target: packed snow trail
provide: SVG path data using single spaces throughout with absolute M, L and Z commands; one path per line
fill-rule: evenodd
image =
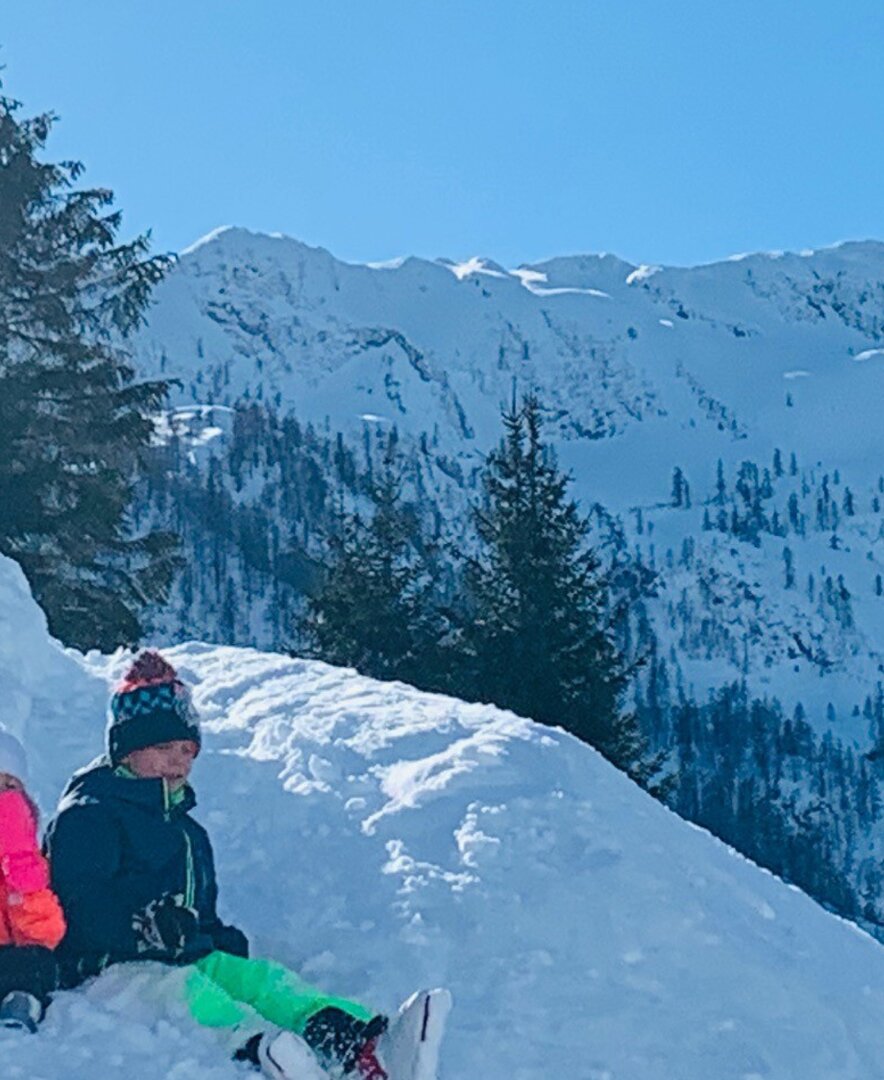
M 455 1001 L 443 1050 L 439 1080 L 880 1080 L 884 1058 L 884 953 L 877 943 L 661 807 L 578 741 L 489 706 L 467 704 L 316 663 L 253 651 L 188 643 L 169 652 L 204 715 L 204 749 L 193 772 L 200 818 L 211 832 L 218 860 L 221 913 L 249 932 L 256 953 L 273 955 L 324 987 L 390 1012 L 414 986 L 449 986 Z M 59 994 L 38 1037 L 0 1032 L 4 1078 L 105 1080 L 229 1080 L 245 1073 L 222 1054 L 216 1033 L 195 1028 L 164 989 L 167 968 L 116 968 L 78 992 Z M 123 667 L 124 658 L 80 657 L 53 645 L 17 567 L 0 558 L 0 720 L 30 745 L 43 811 L 51 808 L 65 774 L 102 749 L 107 681 Z

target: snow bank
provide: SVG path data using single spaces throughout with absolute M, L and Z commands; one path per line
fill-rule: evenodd
M 456 998 L 441 1080 L 788 1080 L 872 1080 L 884 1059 L 884 966 L 879 945 L 653 802 L 591 751 L 570 738 L 488 706 L 470 705 L 315 663 L 247 650 L 190 644 L 171 651 L 205 717 L 205 750 L 196 765 L 197 813 L 213 834 L 219 865 L 222 914 L 245 927 L 258 952 L 272 953 L 323 986 L 390 1009 L 415 984 L 447 984 Z M 58 995 L 39 1038 L 0 1033 L 5 1077 L 131 1080 L 241 1077 L 241 1068 L 221 1059 L 217 1041 L 165 1007 L 163 971 L 116 969 L 79 992 Z M 101 749 L 105 682 L 117 673 L 123 658 L 77 658 L 52 644 L 15 568 L 0 560 L 0 681 L 12 720 L 41 754 L 42 782 Z M 62 714 L 70 737 L 60 741 Z
M 45 615 L 32 599 L 24 574 L 16 563 L 0 555 L 0 723 L 26 744 L 30 761 L 31 783 L 44 810 L 52 810 L 65 778 L 91 743 L 83 718 L 91 716 L 102 722 L 107 696 L 104 683 L 85 670 L 79 655 L 68 651 L 49 637 Z

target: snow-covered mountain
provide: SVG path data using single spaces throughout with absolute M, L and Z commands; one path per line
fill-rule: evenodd
M 884 1059 L 882 946 L 661 807 L 585 746 L 568 736 L 503 712 L 360 677 L 352 672 L 247 649 L 185 643 L 173 652 L 205 718 L 205 749 L 197 764 L 198 814 L 212 832 L 218 858 L 223 914 L 246 928 L 258 952 L 274 954 L 322 985 L 390 1007 L 414 984 L 447 983 L 456 997 L 440 1080 L 544 1080 L 554 1077 L 606 1080 L 875 1080 Z M 166 1004 L 162 968 L 115 968 L 82 990 L 59 994 L 38 1037 L 0 1031 L 3 1076 L 122 1080 L 222 1080 L 246 1074 L 223 1057 L 212 1031 L 196 1029 Z M 64 776 L 102 745 L 107 681 L 124 663 L 124 657 L 79 656 L 52 643 L 17 566 L 0 558 L 0 720 L 27 741 L 43 808 L 51 807 Z
M 851 243 L 819 252 L 746 256 L 692 269 L 636 267 L 610 256 L 572 256 L 509 271 L 487 259 L 353 266 L 292 240 L 227 228 L 192 247 L 157 293 L 149 324 L 134 342 L 139 370 L 181 380 L 175 408 L 158 435 L 157 462 L 144 485 L 139 520 L 168 524 L 184 538 L 185 564 L 170 604 L 154 617 L 153 638 L 291 648 L 299 598 L 315 579 L 317 539 L 340 492 L 357 501 L 394 437 L 411 500 L 431 535 L 470 545 L 469 513 L 484 455 L 501 437 L 500 409 L 523 391 L 535 391 L 545 408 L 546 430 L 594 523 L 593 543 L 618 567 L 619 596 L 630 612 L 619 645 L 644 663 L 631 689 L 640 723 L 653 748 L 668 754 L 669 804 L 878 934 L 884 933 L 881 765 L 884 746 L 884 477 L 878 419 L 884 359 L 884 243 Z
M 804 704 L 812 721 L 831 726 L 833 710 L 842 735 L 868 742 L 868 722 L 850 719 L 880 677 L 884 623 L 880 406 L 884 376 L 884 243 L 851 243 L 818 252 L 746 256 L 692 269 L 634 267 L 610 255 L 562 258 L 509 271 L 484 258 L 461 263 L 408 259 L 381 266 L 349 265 L 291 239 L 225 228 L 190 248 L 158 291 L 149 324 L 134 344 L 140 371 L 181 379 L 180 407 L 198 443 L 191 455 L 222 455 L 231 415 L 217 407 L 194 427 L 192 405 L 266 405 L 333 439 L 339 432 L 357 452 L 371 433 L 396 426 L 402 445 L 413 448 L 428 495 L 453 533 L 461 531 L 477 467 L 500 433 L 499 409 L 518 391 L 536 390 L 547 410 L 547 428 L 586 508 L 597 501 L 620 520 L 628 548 L 659 572 L 658 597 L 649 607 L 661 653 L 679 667 L 686 690 L 698 696 L 732 678 L 746 677 L 753 692 Z M 169 635 L 180 634 L 188 619 L 203 636 L 274 646 L 283 643 L 259 604 L 234 596 L 243 572 L 226 564 L 188 590 L 215 594 L 164 624 Z M 236 498 L 258 505 L 277 466 L 264 463 L 240 483 Z M 233 614 L 224 634 L 218 628 L 224 603 Z M 262 615 L 246 623 L 233 617 L 246 608 Z

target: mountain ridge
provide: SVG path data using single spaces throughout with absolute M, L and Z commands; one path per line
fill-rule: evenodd
M 499 410 L 518 392 L 535 391 L 545 407 L 547 437 L 574 478 L 574 493 L 588 508 L 598 502 L 620 521 L 626 543 L 660 574 L 663 606 L 671 605 L 665 562 L 690 542 L 734 579 L 735 597 L 707 615 L 714 621 L 735 605 L 751 655 L 748 663 L 757 692 L 782 692 L 786 701 L 819 700 L 818 669 L 800 650 L 773 679 L 768 657 L 793 651 L 796 633 L 811 655 L 838 655 L 853 674 L 839 684 L 829 668 L 824 683 L 837 709 L 851 710 L 879 677 L 883 605 L 867 599 L 884 567 L 878 454 L 881 446 L 876 404 L 884 376 L 877 349 L 884 338 L 884 243 L 855 240 L 808 255 L 758 254 L 690 269 L 668 268 L 642 273 L 613 256 L 578 256 L 538 263 L 515 274 L 496 267 L 407 259 L 394 270 L 347 264 L 298 241 L 234 228 L 215 233 L 190 251 L 158 291 L 149 324 L 133 342 L 139 373 L 181 378 L 177 406 L 266 407 L 361 446 L 373 431 L 396 433 L 420 466 L 425 495 L 458 535 L 483 457 L 500 435 Z M 752 462 L 764 492 L 765 514 L 755 507 L 751 543 L 727 541 L 717 484 L 726 483 L 729 521 L 742 505 L 737 474 Z M 853 600 L 852 628 L 830 628 L 815 599 L 799 597 L 810 576 L 842 578 Z M 748 627 L 759 620 L 739 596 L 754 589 L 782 619 L 786 631 L 776 647 Z M 690 506 L 673 507 L 672 476 L 677 467 L 690 487 Z M 194 451 L 200 459 L 224 451 L 224 424 L 214 424 L 215 438 Z M 781 566 L 785 546 L 792 549 L 795 584 L 787 589 Z M 726 672 L 713 663 L 696 688 L 721 684 Z M 814 499 L 848 501 L 821 515 Z M 730 659 L 729 674 L 741 678 L 741 665 Z M 689 601 L 699 612 L 709 601 L 697 596 Z M 793 689 L 794 665 L 807 672 Z M 281 644 L 261 637 L 242 643 Z
M 350 259 L 338 256 L 322 245 L 308 243 L 291 234 L 258 230 L 236 225 L 224 225 L 212 229 L 181 249 L 177 256 L 183 258 L 216 241 L 237 236 L 252 239 L 264 239 L 296 245 L 308 252 L 326 256 L 335 262 L 347 267 L 362 267 L 375 270 L 395 270 L 410 262 L 429 265 L 462 266 L 474 262 L 479 266 L 486 265 L 499 272 L 510 275 L 521 269 L 543 271 L 555 266 L 568 267 L 572 265 L 577 268 L 598 263 L 614 269 L 626 269 L 626 276 L 639 269 L 658 271 L 687 271 L 719 267 L 729 263 L 805 260 L 837 253 L 881 256 L 884 252 L 884 241 L 872 237 L 847 239 L 818 247 L 798 250 L 782 249 L 741 252 L 696 263 L 634 263 L 612 252 L 577 252 L 567 255 L 558 254 L 535 260 L 522 260 L 509 269 L 492 257 L 475 255 L 462 260 L 443 255 L 429 257 L 407 254 L 380 261 Z

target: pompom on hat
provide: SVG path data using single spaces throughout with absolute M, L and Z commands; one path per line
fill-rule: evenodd
M 24 783 L 27 779 L 28 770 L 26 753 L 20 741 L 0 724 L 0 773 L 4 773 L 15 777 Z
M 148 650 L 140 653 L 111 696 L 107 732 L 107 750 L 112 763 L 116 766 L 132 751 L 158 744 L 178 740 L 189 740 L 201 747 L 201 735 L 199 721 L 188 687 L 180 680 L 176 671 L 158 652 Z

